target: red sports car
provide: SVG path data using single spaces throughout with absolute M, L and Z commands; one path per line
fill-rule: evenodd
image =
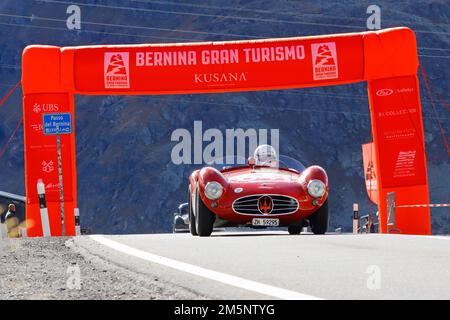
M 190 231 L 192 235 L 210 236 L 214 227 L 222 227 L 244 225 L 255 227 L 270 227 L 287 226 L 290 234 L 299 234 L 307 220 L 314 234 L 324 234 L 328 227 L 328 178 L 324 169 L 316 165 L 306 168 L 299 162 L 291 158 L 284 156 L 277 157 L 275 151 L 271 149 L 267 152 L 257 152 L 261 147 L 272 148 L 268 146 L 259 146 L 255 152 L 255 157 L 250 157 L 244 164 L 229 166 L 226 159 L 194 171 L 189 178 L 189 205 Z

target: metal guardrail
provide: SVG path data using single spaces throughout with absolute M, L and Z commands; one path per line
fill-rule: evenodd
M 450 204 L 410 204 L 396 205 L 395 196 L 395 192 L 388 192 L 387 195 L 387 208 L 388 212 L 387 227 L 387 233 L 401 233 L 401 230 L 396 227 L 396 208 L 433 208 L 450 207 Z
M 0 191 L 0 197 L 8 198 L 19 201 L 26 202 L 26 197 L 21 195 L 14 194 L 2 191 Z
M 367 215 L 362 216 L 359 218 L 359 222 L 358 233 L 377 233 L 379 229 L 379 223 L 377 223 L 373 218 L 371 222 L 371 217 L 368 213 Z
M 396 227 L 396 215 L 395 208 L 396 210 L 395 199 L 395 192 L 391 192 L 387 193 L 387 208 L 388 212 L 387 227 L 387 233 L 401 233 L 401 230 Z

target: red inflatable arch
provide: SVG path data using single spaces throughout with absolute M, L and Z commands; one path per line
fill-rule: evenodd
M 423 128 L 417 73 L 418 61 L 415 36 L 412 30 L 404 27 L 371 32 L 247 41 L 70 47 L 30 46 L 23 51 L 23 73 L 22 77 L 25 151 L 26 207 L 28 236 L 42 236 L 39 206 L 36 184 L 38 179 L 43 179 L 47 192 L 47 201 L 52 235 L 62 235 L 58 182 L 56 137 L 42 134 L 42 113 L 70 112 L 74 121 L 74 95 L 134 95 L 183 94 L 281 89 L 338 85 L 367 81 L 377 172 L 381 232 L 387 232 L 386 194 L 395 190 L 396 204 L 429 203 Z M 61 136 L 66 235 L 75 235 L 74 210 L 77 206 L 77 191 L 75 145 L 75 133 Z M 429 208 L 398 208 L 396 212 L 396 227 L 404 234 L 431 234 Z

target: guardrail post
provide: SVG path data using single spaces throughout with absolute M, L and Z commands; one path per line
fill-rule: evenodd
M 74 208 L 75 226 L 75 231 L 76 236 L 77 236 L 81 235 L 80 218 L 79 212 L 79 208 Z
M 353 206 L 353 234 L 357 234 L 358 232 L 358 225 L 359 221 L 358 214 L 358 210 L 359 208 L 358 203 L 354 203 Z
M 387 233 L 395 232 L 396 233 L 400 233 L 400 230 L 396 228 L 396 224 L 395 207 L 396 207 L 395 202 L 395 192 L 391 192 L 387 193 L 387 209 L 388 213 L 387 224 Z
M 48 237 L 51 236 L 50 226 L 49 219 L 48 211 L 46 201 L 45 190 L 45 186 L 42 179 L 39 179 L 37 183 L 37 188 L 39 200 L 40 211 L 40 215 L 42 227 L 43 235 L 44 237 Z
M 6 223 L 4 223 L 2 218 L 0 216 L 0 240 L 2 239 L 6 239 L 7 237 L 7 232 Z

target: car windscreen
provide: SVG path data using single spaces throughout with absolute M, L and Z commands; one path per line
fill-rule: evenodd
M 279 166 L 280 168 L 284 168 L 296 170 L 296 171 L 301 172 L 304 170 L 305 170 L 305 165 L 299 161 L 295 159 L 288 156 L 282 155 L 280 155 L 279 158 Z
M 223 157 L 219 157 L 207 162 L 207 165 L 213 167 L 218 170 L 220 171 L 231 168 L 238 167 L 243 167 L 247 166 L 247 161 L 244 157 L 238 156 L 227 156 Z
M 206 164 L 209 166 L 211 166 L 220 171 L 225 170 L 231 168 L 239 167 L 243 167 L 247 166 L 247 161 L 244 157 L 236 156 L 226 156 L 224 157 L 220 157 L 212 160 Z M 305 165 L 301 162 L 291 157 L 283 155 L 279 155 L 278 167 L 287 169 L 294 170 L 301 172 L 305 169 Z
M 180 210 L 179 214 L 182 215 L 188 214 L 188 204 L 185 204 L 181 206 L 180 205 L 179 212 Z

